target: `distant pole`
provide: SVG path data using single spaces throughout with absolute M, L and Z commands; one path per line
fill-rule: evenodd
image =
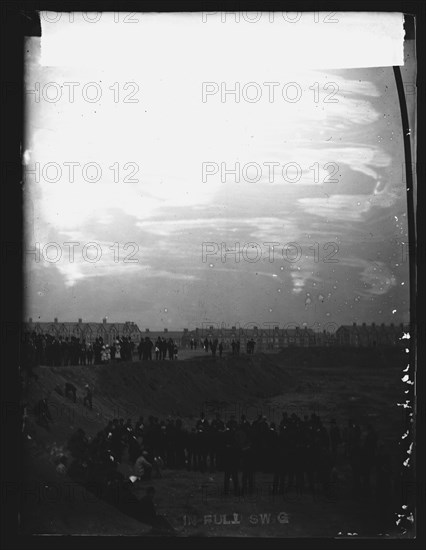
M 413 176 L 411 151 L 410 130 L 408 114 L 400 66 L 394 66 L 393 68 L 399 100 L 402 127 L 405 158 L 406 186 L 407 215 L 409 254 L 409 279 L 410 287 L 409 291 L 410 301 L 410 335 L 412 346 L 410 346 L 414 352 L 415 346 L 416 309 L 416 237 L 415 222 Z

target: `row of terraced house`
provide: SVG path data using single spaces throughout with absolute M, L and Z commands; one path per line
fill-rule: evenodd
M 408 333 L 408 327 L 402 324 L 396 325 L 356 323 L 341 326 L 333 333 L 326 331 L 316 332 L 307 327 L 263 328 L 254 327 L 248 328 L 241 328 L 237 327 L 223 328 L 211 326 L 190 330 L 186 328 L 180 331 L 171 331 L 166 328 L 162 331 L 151 330 L 147 328 L 142 332 L 136 323 L 130 321 L 117 323 L 108 322 L 105 317 L 101 322 L 83 322 L 82 318 L 75 322 L 61 322 L 56 318 L 51 322 L 34 322 L 31 317 L 28 322 L 23 324 L 25 331 L 41 334 L 49 334 L 61 340 L 76 338 L 87 343 L 93 343 L 97 338 L 101 337 L 105 343 L 111 344 L 119 338 L 125 337 L 136 343 L 148 336 L 154 343 L 158 337 L 167 339 L 171 338 L 181 348 L 190 348 L 191 340 L 196 341 L 199 348 L 204 340 L 216 340 L 223 342 L 225 349 L 230 349 L 232 341 L 239 341 L 243 352 L 247 343 L 251 338 L 256 342 L 255 351 L 279 350 L 288 347 L 339 346 L 364 347 L 387 346 L 403 346 L 405 341 L 403 336 Z

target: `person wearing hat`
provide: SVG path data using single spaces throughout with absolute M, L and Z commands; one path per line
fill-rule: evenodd
M 137 478 L 141 480 L 150 479 L 152 470 L 152 464 L 147 460 L 148 452 L 143 449 L 141 454 L 136 460 L 134 467 L 134 473 Z
M 156 360 L 159 360 L 160 356 L 161 343 L 161 339 L 159 335 L 155 343 L 155 356 Z
M 119 362 L 122 358 L 121 353 L 121 348 L 119 340 L 116 340 L 115 346 L 116 348 L 116 353 L 115 357 Z

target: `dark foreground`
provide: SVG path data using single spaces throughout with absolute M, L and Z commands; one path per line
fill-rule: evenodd
M 28 382 L 27 399 L 28 417 L 23 435 L 26 479 L 22 489 L 21 524 L 23 533 L 138 534 L 162 534 L 178 536 L 322 537 L 353 536 L 414 536 L 411 522 L 396 524 L 401 505 L 411 494 L 412 480 L 401 476 L 401 458 L 398 445 L 405 426 L 404 411 L 398 406 L 404 389 L 401 382 L 404 357 L 391 354 L 357 356 L 357 350 L 345 352 L 327 349 L 312 354 L 310 350 L 299 350 L 278 355 L 259 355 L 214 361 L 204 357 L 164 364 L 146 363 L 64 368 L 39 367 L 36 371 L 39 378 Z M 238 491 L 231 476 L 228 494 L 224 493 L 224 465 L 201 452 L 189 444 L 181 463 L 174 453 L 163 452 L 164 465 L 161 477 L 156 472 L 130 485 L 136 501 L 143 496 L 148 486 L 154 486 L 156 508 L 170 528 L 157 529 L 120 502 L 122 491 L 106 497 L 101 485 L 86 484 L 69 469 L 75 458 L 66 444 L 79 427 L 93 440 L 115 418 L 131 419 L 133 430 L 142 414 L 146 426 L 151 415 L 168 425 L 167 417 L 180 418 L 184 430 L 191 434 L 203 409 L 209 422 L 219 413 L 225 425 L 245 415 L 249 424 L 263 415 L 269 431 L 280 433 L 283 411 L 291 418 L 306 422 L 313 418 L 330 434 L 332 418 L 340 429 L 341 441 L 334 448 L 329 444 L 331 463 L 310 476 L 308 467 L 303 479 L 287 470 L 277 477 L 276 460 L 280 455 L 263 443 L 252 482 L 243 484 L 244 464 L 238 464 Z M 367 483 L 363 475 L 358 480 L 346 439 L 349 419 L 360 428 L 362 442 L 372 426 L 377 438 L 376 452 L 387 457 L 381 475 L 373 466 Z M 52 418 L 48 428 L 39 425 L 32 408 L 43 397 L 47 397 Z M 116 471 L 126 479 L 134 472 L 133 461 L 125 444 Z M 76 403 L 58 392 L 68 381 L 78 389 Z M 93 409 L 83 406 L 84 384 L 93 385 Z M 57 473 L 60 456 L 67 457 L 66 473 Z M 314 455 L 313 464 L 328 464 Z M 146 434 L 138 441 L 147 448 Z

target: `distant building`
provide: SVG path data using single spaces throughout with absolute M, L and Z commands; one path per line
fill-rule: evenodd
M 331 333 L 325 330 L 321 331 L 323 332 L 316 332 L 315 335 L 315 345 L 319 347 L 329 347 L 336 346 L 337 344 L 337 340 L 336 333 Z
M 339 346 L 366 347 L 376 347 L 405 345 L 402 337 L 409 329 L 402 324 L 396 325 L 392 323 L 389 325 L 382 324 L 377 326 L 374 322 L 370 325 L 363 323 L 360 325 L 354 323 L 351 325 L 342 325 L 336 332 L 337 342 Z
M 249 328 L 242 328 L 234 326 L 230 328 L 209 326 L 210 327 L 197 328 L 187 333 L 190 340 L 192 338 L 203 342 L 205 338 L 212 340 L 217 339 L 224 344 L 224 349 L 230 349 L 232 341 L 240 341 L 242 352 L 250 339 L 255 341 L 255 351 L 259 351 L 278 350 L 285 347 L 298 346 L 302 346 L 307 347 L 315 345 L 315 334 L 313 330 L 306 327 L 298 328 L 300 327 L 281 329 L 277 326 L 269 328 L 260 328 L 256 326 Z

